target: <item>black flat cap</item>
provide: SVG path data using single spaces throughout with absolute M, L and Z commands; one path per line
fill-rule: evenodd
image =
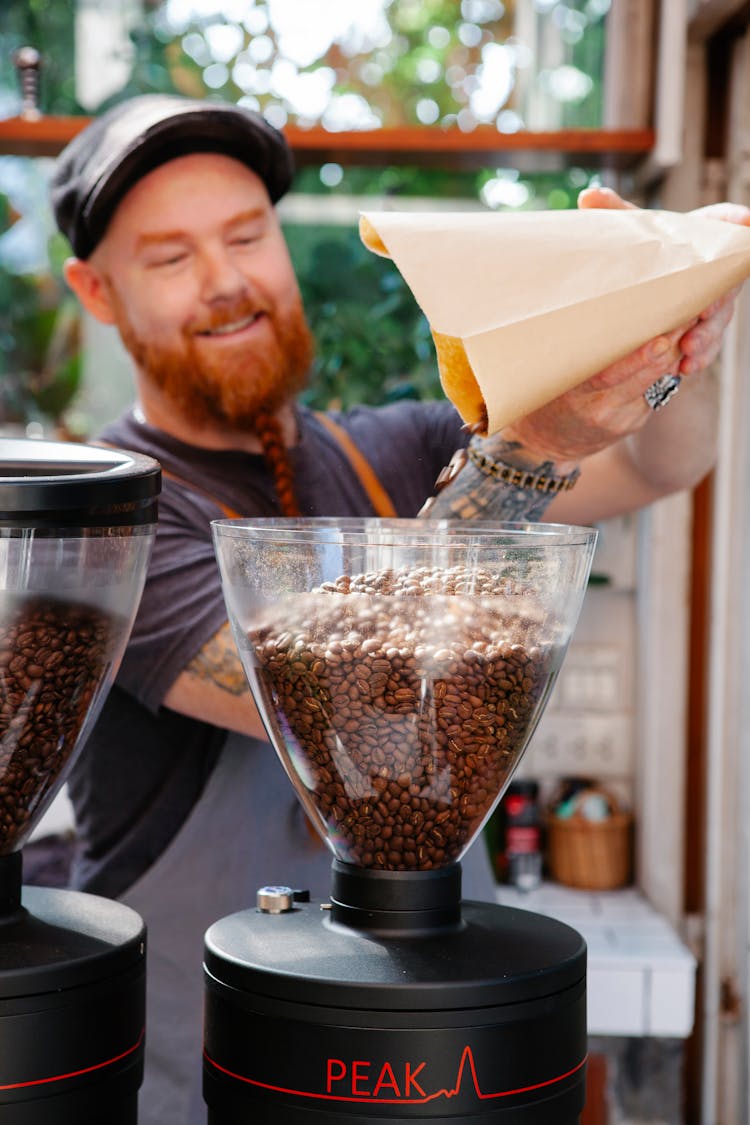
M 58 227 L 67 236 L 77 257 L 87 259 L 103 236 L 115 210 L 127 192 L 150 171 L 177 157 L 198 152 L 213 152 L 228 155 L 247 165 L 262 179 L 274 204 L 289 189 L 294 171 L 293 157 L 285 138 L 258 113 L 240 106 L 184 98 L 172 95 L 142 95 L 119 104 L 93 120 L 59 155 L 51 184 L 51 201 Z

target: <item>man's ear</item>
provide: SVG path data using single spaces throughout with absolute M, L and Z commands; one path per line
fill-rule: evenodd
M 101 273 L 90 262 L 76 258 L 68 258 L 64 264 L 64 275 L 67 282 L 87 312 L 103 323 L 108 324 L 116 323 L 108 288 Z

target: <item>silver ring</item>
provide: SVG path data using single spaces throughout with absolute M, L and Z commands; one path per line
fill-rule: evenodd
M 657 411 L 666 405 L 679 389 L 682 380 L 682 376 L 669 374 L 661 377 L 645 390 L 643 397 L 650 410 Z

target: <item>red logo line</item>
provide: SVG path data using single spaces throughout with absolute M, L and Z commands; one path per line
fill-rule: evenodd
M 0 1085 L 0 1091 L 5 1091 L 30 1087 L 51 1083 L 80 1076 L 110 1066 L 135 1052 L 142 1044 L 145 1033 L 145 1027 L 141 1032 L 135 1044 L 119 1054 L 105 1061 L 71 1072 L 53 1076 L 22 1082 Z
M 222 1066 L 214 1060 L 204 1050 L 204 1057 L 211 1066 L 229 1077 L 257 1087 L 280 1093 L 320 1100 L 343 1102 L 408 1105 L 422 1105 L 439 1098 L 449 1099 L 458 1095 L 463 1081 L 464 1071 L 468 1063 L 475 1092 L 478 1099 L 485 1100 L 522 1094 L 553 1085 L 577 1073 L 586 1064 L 587 1056 L 569 1070 L 553 1078 L 521 1087 L 489 1093 L 482 1092 L 478 1079 L 472 1049 L 467 1045 L 464 1049 L 460 1061 L 455 1085 L 451 1088 L 444 1088 L 422 1098 L 386 1098 L 366 1096 L 352 1096 L 325 1094 L 283 1087 L 253 1079 L 236 1073 Z

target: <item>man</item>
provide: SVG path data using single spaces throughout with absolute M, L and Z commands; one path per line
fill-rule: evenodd
M 200 1093 L 201 936 L 212 920 L 252 904 L 257 886 L 280 881 L 326 895 L 330 856 L 311 838 L 293 792 L 264 737 L 228 628 L 208 524 L 223 515 L 373 515 L 373 506 L 342 445 L 319 418 L 294 403 L 309 368 L 313 348 L 274 204 L 290 186 L 293 168 L 286 143 L 261 117 L 240 108 L 149 95 L 116 107 L 90 125 L 60 157 L 52 189 L 56 217 L 77 255 L 66 264 L 66 277 L 87 311 L 103 322 L 116 325 L 133 361 L 138 397 L 136 409 L 107 429 L 104 440 L 156 456 L 166 470 L 157 540 L 144 598 L 119 677 L 71 783 L 82 847 L 75 883 L 83 889 L 123 898 L 143 914 L 149 926 L 148 1074 L 141 1099 L 141 1122 L 175 1125 L 205 1120 Z M 585 523 L 641 505 L 702 478 L 713 460 L 716 387 L 704 369 L 716 355 L 733 307 L 731 294 L 683 329 L 661 337 L 533 415 L 477 446 L 483 458 L 447 473 L 429 514 L 534 519 L 548 511 L 557 518 Z M 468 440 L 450 403 L 402 404 L 377 410 L 362 407 L 336 419 L 372 466 L 400 516 L 416 516 L 451 454 Z M 679 371 L 686 377 L 674 403 L 654 414 L 643 395 L 660 376 Z M 492 894 L 487 865 L 475 847 L 464 865 L 464 891 L 473 898 Z M 587 206 L 627 206 L 613 194 L 594 190 L 581 201 Z M 750 224 L 750 211 L 725 207 L 723 217 Z

